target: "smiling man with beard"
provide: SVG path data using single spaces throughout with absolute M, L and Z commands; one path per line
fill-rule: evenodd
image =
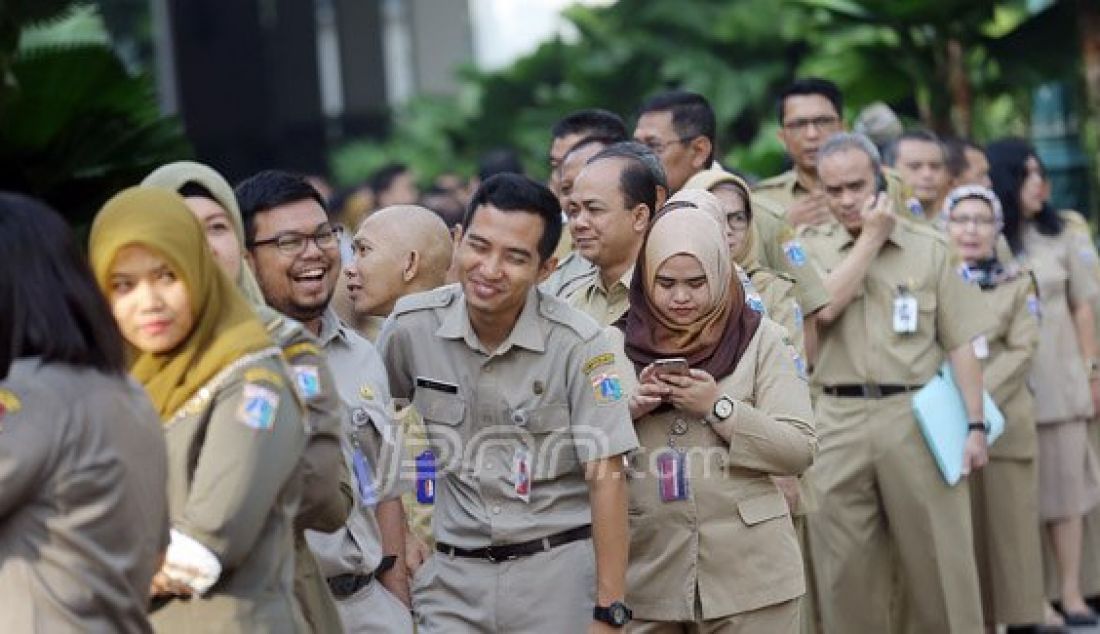
M 409 632 L 412 628 L 408 607 L 410 602 L 404 556 L 405 517 L 400 497 L 405 488 L 394 476 L 401 451 L 389 440 L 395 437 L 385 368 L 374 346 L 341 322 L 329 306 L 341 268 L 338 230 L 330 223 L 323 199 L 305 179 L 281 171 L 264 171 L 237 185 L 236 192 L 243 219 L 248 264 L 253 268 L 266 301 L 277 310 L 301 322 L 319 338 L 334 375 L 337 391 L 346 407 L 343 438 L 346 458 L 358 484 L 356 509 L 344 527 L 330 534 L 308 531 L 306 535 L 335 598 L 346 632 Z

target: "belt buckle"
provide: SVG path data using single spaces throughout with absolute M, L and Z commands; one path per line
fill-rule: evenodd
M 863 394 L 864 398 L 881 399 L 883 396 L 880 385 L 876 384 L 863 384 Z
M 496 554 L 499 552 L 496 546 L 488 546 L 486 549 L 486 555 L 488 560 L 492 563 L 499 563 L 509 561 L 516 558 L 516 555 L 508 555 Z

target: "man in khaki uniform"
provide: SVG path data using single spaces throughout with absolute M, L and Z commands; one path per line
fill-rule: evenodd
M 947 194 L 950 179 L 946 163 L 947 159 L 945 146 L 934 133 L 924 130 L 915 130 L 903 134 L 886 148 L 884 156 L 885 164 L 893 168 L 901 177 L 906 186 L 911 190 L 924 218 L 938 229 L 944 230 L 946 226 L 945 221 L 940 214 L 944 198 Z
M 946 242 L 933 230 L 896 218 L 889 197 L 876 193 L 875 176 L 880 166 L 876 147 L 863 136 L 843 134 L 832 137 L 819 151 L 820 176 L 835 223 L 804 228 L 800 235 L 815 265 L 820 268 L 833 300 L 820 314 L 820 351 L 812 380 L 819 397 L 816 404 L 819 452 L 809 480 L 826 503 L 810 518 L 810 534 L 818 577 L 823 626 L 828 632 L 890 632 L 892 587 L 898 562 L 913 620 L 916 632 L 981 632 L 982 622 L 966 485 L 946 485 L 916 424 L 910 397 L 936 374 L 944 358 L 950 359 L 971 423 L 964 456 L 964 473 L 980 467 L 986 459 L 980 366 L 970 342 L 988 328 L 980 295 L 954 272 Z
M 567 172 L 563 168 L 566 156 L 587 141 L 596 141 L 600 147 L 627 139 L 625 123 L 617 114 L 601 109 L 582 109 L 571 113 L 558 121 L 552 128 L 552 138 L 549 153 L 549 176 L 548 185 L 561 202 L 563 216 L 568 207 L 565 201 L 572 180 L 584 164 L 583 159 Z M 575 251 L 569 233 L 563 233 L 554 254 L 557 259 L 557 268 L 541 286 L 543 290 L 557 297 L 567 297 L 577 283 L 585 281 L 594 274 L 595 267 Z M 570 178 L 565 180 L 565 175 L 571 172 Z
M 597 266 L 598 273 L 591 281 L 577 289 L 569 298 L 571 305 L 585 313 L 604 326 L 614 323 L 626 312 L 631 278 L 636 260 L 651 219 L 655 212 L 657 185 L 650 171 L 643 162 L 631 154 L 619 152 L 612 147 L 593 156 L 576 179 L 567 214 L 570 229 L 579 253 Z
M 350 300 L 356 313 L 382 318 L 391 314 L 397 301 L 404 296 L 433 289 L 444 285 L 452 254 L 451 234 L 442 220 L 432 212 L 420 206 L 394 206 L 374 213 L 363 221 L 352 241 L 353 259 L 345 268 Z M 424 454 L 428 449 L 422 422 L 415 408 L 405 407 L 395 415 L 400 427 L 407 465 L 416 466 L 416 490 L 405 493 L 403 500 L 412 534 L 406 537 L 406 564 L 411 575 L 431 553 L 427 546 L 435 543 L 431 531 L 434 478 L 426 461 L 431 459 Z
M 419 632 L 612 632 L 630 617 L 624 604 L 627 555 L 627 494 L 621 455 L 638 447 L 609 344 L 594 321 L 535 288 L 552 271 L 551 255 L 561 233 L 559 206 L 551 191 L 521 175 L 500 174 L 485 181 L 472 200 L 455 258 L 460 284 L 403 298 L 384 329 L 380 344 L 395 397 L 410 398 L 423 417 L 438 469 L 434 523 L 438 550 L 414 579 Z
M 349 632 L 411 632 L 404 538 L 406 528 L 396 473 L 399 451 L 395 446 L 385 370 L 373 346 L 339 321 L 329 305 L 340 272 L 338 241 L 333 236 L 322 200 L 303 178 L 280 172 L 262 172 L 241 183 L 236 191 L 244 220 L 248 257 L 266 301 L 276 309 L 296 319 L 317 336 L 334 375 L 337 391 L 344 405 L 344 451 L 356 483 L 355 508 L 342 528 L 329 534 L 309 531 L 306 535 L 337 604 L 344 627 Z
M 793 163 L 792 169 L 757 184 L 754 191 L 773 200 L 782 207 L 790 224 L 796 228 L 806 225 L 826 224 L 832 221 L 820 184 L 817 171 L 818 152 L 823 143 L 833 134 L 843 131 L 843 99 L 838 87 L 829 80 L 811 77 L 797 80 L 785 89 L 779 97 L 777 111 L 780 128 L 777 134 Z M 888 169 L 882 173 L 897 210 L 908 210 L 907 202 L 909 195 L 898 174 Z

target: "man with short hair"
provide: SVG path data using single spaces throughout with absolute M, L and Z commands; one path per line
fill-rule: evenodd
M 817 168 L 833 223 L 804 227 L 800 235 L 814 265 L 820 268 L 832 302 L 819 313 L 819 353 L 813 373 L 819 449 L 809 480 L 824 504 L 808 519 L 824 628 L 828 632 L 890 632 L 913 624 L 918 632 L 981 632 L 983 627 L 967 486 L 946 484 L 916 422 L 911 397 L 937 374 L 944 360 L 949 360 L 969 420 L 962 463 L 964 475 L 986 463 L 986 425 L 982 402 L 982 374 L 971 342 L 990 328 L 980 291 L 957 276 L 949 248 L 941 235 L 927 226 L 896 217 L 891 197 L 877 191 L 875 184 L 880 168 L 877 148 L 863 135 L 837 134 L 819 148 Z M 901 579 L 913 623 L 890 623 L 894 579 Z
M 578 142 L 588 137 L 608 138 L 607 144 L 627 139 L 626 125 L 620 116 L 607 110 L 594 108 L 574 111 L 557 121 L 551 129 L 551 145 L 548 153 L 550 173 L 548 184 L 555 195 L 562 196 L 559 188 L 560 178 L 559 167 L 566 153 L 576 146 Z
M 911 189 L 925 219 L 939 229 L 945 228 L 945 221 L 939 217 L 943 201 L 948 191 L 949 179 L 944 145 L 934 133 L 924 130 L 906 131 L 887 147 L 884 157 L 885 164 L 893 168 Z
M 652 173 L 642 161 L 633 155 L 615 150 L 613 145 L 591 158 L 577 177 L 567 213 L 570 231 L 578 252 L 597 267 L 597 275 L 573 292 L 569 299 L 572 306 L 584 312 L 604 326 L 611 325 L 623 315 L 629 306 L 629 288 L 635 264 L 656 205 L 657 186 Z
M 411 204 L 415 203 L 419 195 L 414 175 L 408 166 L 402 163 L 389 163 L 372 173 L 368 180 L 368 184 L 374 196 L 374 208 L 380 208 L 400 204 Z
M 945 148 L 947 169 L 950 177 L 950 189 L 965 185 L 978 185 L 988 188 L 992 186 L 989 174 L 990 167 L 988 159 L 983 148 L 972 140 L 963 138 L 953 138 L 945 141 Z
M 625 625 L 631 613 L 623 603 L 629 534 L 623 454 L 638 447 L 609 341 L 594 321 L 536 288 L 554 269 L 553 251 L 561 230 L 559 204 L 550 189 L 523 176 L 502 174 L 485 181 L 471 200 L 455 259 L 460 284 L 402 298 L 384 329 L 380 345 L 395 397 L 409 398 L 424 419 L 437 473 L 433 524 L 438 552 L 417 575 L 415 596 L 419 632 L 613 632 Z
M 814 77 L 798 79 L 782 91 L 777 102 L 777 112 L 779 127 L 777 134 L 793 164 L 793 168 L 779 175 L 762 181 L 756 185 L 755 191 L 774 199 L 785 207 L 788 220 L 795 227 L 828 223 L 832 220 L 819 184 L 817 168 L 818 150 L 831 135 L 843 130 L 843 100 L 840 89 L 830 80 Z
M 573 112 L 560 120 L 553 126 L 549 155 L 550 171 L 549 186 L 559 199 L 564 223 L 568 194 L 572 181 L 587 159 L 581 160 L 581 155 L 576 156 L 568 170 L 563 172 L 562 168 L 567 153 L 584 149 L 584 154 L 590 156 L 603 147 L 626 139 L 625 125 L 618 115 L 602 109 L 586 109 Z M 539 287 L 556 297 L 566 297 L 580 284 L 584 283 L 596 273 L 594 265 L 575 252 L 569 232 L 563 232 L 554 254 L 558 262 L 556 270 Z M 569 177 L 563 194 L 562 179 L 567 173 Z
M 308 531 L 306 536 L 336 600 L 345 629 L 349 632 L 411 632 L 408 583 L 405 565 L 405 520 L 400 498 L 402 491 L 393 474 L 399 454 L 390 440 L 393 436 L 388 388 L 384 365 L 372 345 L 341 323 L 329 305 L 340 273 L 339 233 L 327 216 L 324 200 L 303 178 L 283 172 L 265 170 L 237 185 L 236 193 L 241 210 L 249 265 L 253 268 L 266 302 L 277 310 L 297 320 L 318 337 L 334 375 L 337 390 L 346 407 L 344 442 L 345 455 L 357 482 L 356 505 L 344 527 L 330 534 Z
M 676 90 L 662 93 L 652 97 L 642 105 L 634 133 L 634 139 L 649 148 L 660 158 L 665 170 L 670 196 L 682 188 L 693 175 L 711 166 L 716 152 L 716 120 L 714 112 L 707 100 L 697 93 Z

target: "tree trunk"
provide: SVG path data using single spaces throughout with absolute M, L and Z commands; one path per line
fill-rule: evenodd
M 973 95 L 972 87 L 966 65 L 965 50 L 962 44 L 958 39 L 950 38 L 947 42 L 948 83 L 951 100 L 951 122 L 953 126 L 953 132 L 955 136 L 969 137 L 972 133 Z

